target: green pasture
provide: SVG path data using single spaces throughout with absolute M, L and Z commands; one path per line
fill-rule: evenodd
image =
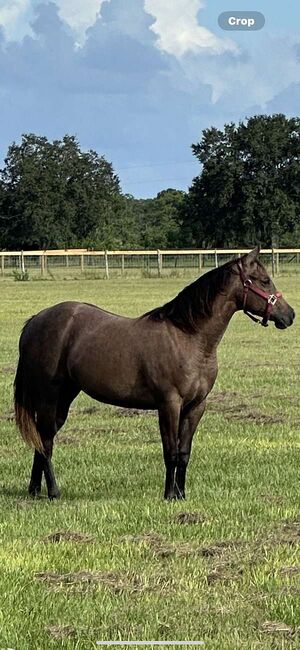
M 12 419 L 12 390 L 19 334 L 24 320 L 46 306 L 69 299 L 98 303 L 106 309 L 135 316 L 175 295 L 186 281 L 181 279 L 52 280 L 23 282 L 1 281 L 0 336 L 1 427 L 0 448 L 1 471 L 0 490 L 0 648 L 19 650 L 84 649 L 97 648 L 96 640 L 204 640 L 207 650 L 268 650 L 300 647 L 300 512 L 299 508 L 300 428 L 299 370 L 300 366 L 300 317 L 288 331 L 260 327 L 240 313 L 234 317 L 219 348 L 219 376 L 195 439 L 188 475 L 186 502 L 165 503 L 162 498 L 164 475 L 160 438 L 155 414 L 130 412 L 96 403 L 83 394 L 75 401 L 69 419 L 59 434 L 53 457 L 62 497 L 59 502 L 48 502 L 45 491 L 41 499 L 34 501 L 26 495 L 33 453 L 21 441 Z M 300 277 L 279 277 L 276 282 L 296 311 L 300 312 Z

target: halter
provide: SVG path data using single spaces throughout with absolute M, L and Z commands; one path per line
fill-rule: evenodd
M 243 298 L 243 310 L 246 315 L 250 317 L 253 321 L 261 324 L 262 326 L 267 327 L 273 309 L 278 299 L 282 297 L 282 293 L 278 291 L 275 292 L 275 294 L 269 294 L 253 284 L 251 279 L 246 277 L 244 271 L 242 264 L 239 259 L 237 263 L 239 271 L 241 280 L 243 284 L 244 289 Z M 262 320 L 260 320 L 251 314 L 246 308 L 247 299 L 249 290 L 258 295 L 266 301 L 266 308 Z

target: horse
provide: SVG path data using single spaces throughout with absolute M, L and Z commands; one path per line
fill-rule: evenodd
M 193 437 L 206 406 L 206 399 L 213 387 L 217 376 L 217 348 L 233 315 L 240 310 L 266 327 L 271 320 L 277 328 L 284 329 L 292 324 L 296 313 L 276 289 L 263 264 L 258 260 L 259 248 L 255 247 L 250 253 L 203 274 L 167 303 L 135 318 L 124 317 L 104 310 L 94 305 L 73 301 L 59 303 L 41 311 L 26 322 L 19 340 L 19 358 L 14 386 L 15 420 L 24 440 L 35 448 L 29 491 L 32 496 L 40 495 L 43 472 L 45 477 L 49 500 L 60 497 L 52 462 L 53 439 L 66 421 L 71 403 L 82 390 L 97 401 L 121 407 L 157 410 L 165 465 L 165 499 L 184 499 L 186 472 L 190 457 Z

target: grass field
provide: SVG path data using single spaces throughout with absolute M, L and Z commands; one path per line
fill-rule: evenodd
M 0 449 L 1 466 L 0 559 L 0 647 L 18 650 L 81 649 L 97 648 L 96 640 L 203 640 L 206 648 L 215 650 L 300 648 L 300 516 L 299 512 L 300 414 L 299 378 L 300 356 L 300 319 L 287 331 L 260 328 L 240 313 L 235 316 L 219 348 L 219 376 L 195 439 L 188 475 L 186 502 L 166 503 L 162 500 L 164 472 L 158 427 L 155 415 L 132 414 L 97 403 L 82 394 L 75 402 L 67 422 L 59 435 L 53 458 L 62 495 L 61 501 L 49 503 L 44 492 L 41 500 L 33 501 L 27 495 L 32 453 L 22 443 L 12 421 L 12 389 L 19 333 L 24 319 L 44 307 L 69 298 L 91 302 L 127 315 L 137 315 L 175 294 L 185 284 L 183 279 L 80 281 L 1 282 L 0 343 L 1 390 Z M 300 278 L 283 277 L 276 282 L 296 311 L 300 312 Z

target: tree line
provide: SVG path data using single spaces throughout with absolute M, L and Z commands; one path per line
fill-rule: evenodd
M 191 147 L 199 163 L 199 174 L 192 180 L 188 193 L 172 188 L 160 191 L 154 199 L 140 199 L 122 193 L 119 179 L 110 162 L 93 150 L 84 153 L 75 137 L 67 135 L 61 140 L 50 141 L 34 134 L 24 134 L 20 144 L 13 143 L 9 148 L 0 175 L 0 248 L 8 250 L 85 247 L 93 249 L 211 247 L 249 246 L 258 241 L 265 246 L 300 245 L 300 118 L 288 118 L 282 114 L 272 116 L 258 115 L 238 124 L 225 124 L 223 131 L 212 127 L 203 131 L 201 140 Z

